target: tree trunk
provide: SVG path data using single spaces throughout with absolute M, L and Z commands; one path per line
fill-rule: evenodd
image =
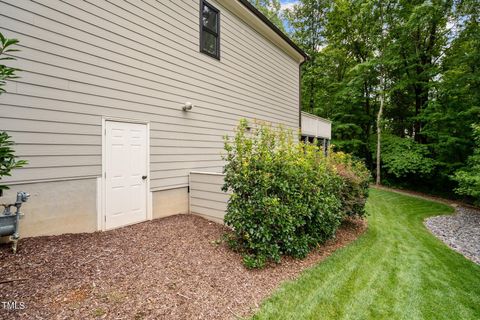
M 376 184 L 377 186 L 381 185 L 381 129 L 382 115 L 384 107 L 385 99 L 385 75 L 383 61 L 383 55 L 385 51 L 385 41 L 383 8 L 381 1 L 380 6 L 381 30 L 381 40 L 380 47 L 381 47 L 380 54 L 380 77 L 379 81 L 380 87 L 380 105 L 379 110 L 377 116 L 377 131 L 376 170 Z
M 384 105 L 384 78 L 383 73 L 381 73 L 380 78 L 380 87 L 381 91 L 380 96 L 380 105 L 379 110 L 377 116 L 377 147 L 376 154 L 377 158 L 376 165 L 376 186 L 381 185 L 381 124 L 382 116 Z

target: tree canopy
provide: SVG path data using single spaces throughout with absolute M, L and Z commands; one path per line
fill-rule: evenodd
M 302 68 L 301 106 L 303 110 L 333 120 L 333 143 L 337 149 L 349 152 L 362 159 L 373 172 L 376 164 L 377 123 L 382 133 L 381 162 L 382 182 L 447 194 L 459 189 L 458 180 L 453 178 L 456 172 L 469 166 L 466 160 L 473 155 L 475 146 L 474 125 L 480 123 L 480 35 L 479 16 L 480 4 L 478 0 L 308 0 L 301 0 L 285 13 L 275 11 L 275 19 L 283 19 L 288 26 L 289 36 L 312 57 Z M 382 116 L 377 118 L 382 96 L 385 100 Z

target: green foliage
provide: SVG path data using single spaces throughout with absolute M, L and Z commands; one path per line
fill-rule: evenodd
M 24 160 L 17 160 L 14 154 L 14 150 L 12 149 L 13 143 L 10 136 L 5 132 L 0 132 L 0 180 L 5 176 L 10 176 L 13 169 L 22 167 L 28 163 Z M 9 188 L 6 186 L 0 185 L 0 190 L 4 190 Z
M 223 190 L 232 192 L 224 220 L 233 230 L 232 238 L 228 242 L 244 254 L 244 265 L 253 268 L 262 267 L 269 261 L 279 262 L 283 254 L 299 258 L 305 257 L 312 247 L 333 237 L 344 215 L 363 215 L 363 210 L 360 206 L 364 199 L 356 203 L 350 198 L 339 196 L 348 189 L 362 183 L 362 179 L 357 180 L 353 178 L 354 173 L 359 172 L 359 164 L 346 156 L 342 156 L 326 158 L 320 148 L 313 144 L 299 143 L 293 133 L 281 127 L 275 128 L 263 123 L 257 123 L 250 130 L 246 120 L 242 120 L 233 139 L 226 137 L 225 144 L 226 155 L 225 180 Z M 336 166 L 342 166 L 351 178 L 347 184 L 337 172 Z M 342 202 L 350 204 L 348 209 L 342 209 Z
M 338 195 L 341 201 L 341 207 L 345 216 L 351 216 L 362 217 L 366 215 L 365 206 L 369 191 L 369 184 L 371 177 L 370 173 L 362 161 L 356 160 L 350 155 L 342 152 L 333 152 L 331 149 L 328 154 L 328 162 L 333 165 L 342 179 L 341 189 Z
M 318 91 L 323 87 L 320 81 L 319 73 L 330 70 L 322 63 L 322 57 L 319 50 L 325 43 L 325 38 L 324 27 L 327 13 L 328 1 L 322 0 L 303 0 L 293 6 L 293 9 L 286 10 L 285 14 L 285 18 L 292 30 L 290 35 L 299 46 L 309 55 L 310 59 L 305 62 L 302 67 L 301 90 L 302 105 L 305 110 L 309 110 L 312 114 L 323 94 Z
M 382 143 L 382 166 L 390 176 L 397 178 L 407 178 L 413 176 L 420 178 L 433 172 L 435 168 L 435 162 L 430 158 L 430 154 L 427 146 L 420 144 L 409 138 L 402 138 L 391 135 L 383 136 Z
M 464 166 L 468 157 L 473 151 L 471 124 L 477 122 L 480 115 L 480 27 L 478 1 L 470 0 L 454 1 L 418 1 L 334 0 L 329 1 L 300 0 L 285 16 L 291 29 L 290 35 L 312 58 L 302 66 L 301 99 L 302 109 L 333 121 L 333 140 L 338 150 L 344 151 L 364 160 L 368 168 L 373 171 L 375 164 L 374 146 L 371 141 L 376 130 L 380 93 L 385 95 L 382 120 L 378 125 L 383 133 L 401 138 L 402 147 L 412 146 L 415 156 L 412 161 L 421 159 L 426 161 L 424 166 L 414 163 L 416 167 L 410 170 L 404 156 L 397 159 L 388 159 L 385 164 L 392 167 L 384 178 L 406 187 L 450 193 L 454 185 L 449 178 L 455 171 Z M 422 181 L 410 179 L 414 173 L 421 173 Z M 380 74 L 384 75 L 384 89 L 380 88 Z M 412 140 L 421 146 L 405 142 Z
M 251 4 L 252 4 L 263 14 L 276 26 L 282 31 L 285 32 L 285 30 L 281 16 L 281 4 L 279 0 L 249 0 Z
M 278 288 L 273 295 L 265 300 L 252 320 L 279 320 L 294 319 L 311 320 L 392 319 L 427 320 L 480 319 L 480 266 L 447 247 L 427 230 L 423 222 L 430 216 L 452 214 L 453 209 L 447 205 L 372 188 L 367 205 L 368 216 L 368 230 L 357 240 L 301 274 L 295 281 L 287 281 Z
M 22 167 L 28 163 L 23 160 L 17 160 L 14 154 L 14 150 L 12 149 L 13 143 L 10 136 L 5 132 L 0 132 L 0 181 L 5 176 L 10 176 L 13 169 Z M 17 41 L 19 40 L 6 38 L 1 32 L 0 35 L 0 94 L 5 92 L 4 86 L 5 86 L 7 80 L 17 78 L 16 74 L 14 73 L 20 69 L 9 67 L 3 64 L 3 61 L 12 60 L 16 60 L 10 56 L 5 57 L 4 54 L 19 51 L 11 47 L 19 42 Z M 8 187 L 0 184 L 0 195 L 2 190 L 8 189 Z
M 474 132 L 474 138 L 476 146 L 475 149 L 474 154 L 469 157 L 467 161 L 467 165 L 463 168 L 455 172 L 453 179 L 458 182 L 459 187 L 454 190 L 459 194 L 473 197 L 476 204 L 480 205 L 480 124 L 472 125 Z
M 17 44 L 19 41 L 16 39 L 7 39 L 0 31 L 0 94 L 5 91 L 4 87 L 7 80 L 17 78 L 15 74 L 19 69 L 11 67 L 6 66 L 3 62 L 9 60 L 15 60 L 13 57 L 9 56 L 6 57 L 3 55 L 17 51 L 17 49 L 13 49 L 12 46 Z

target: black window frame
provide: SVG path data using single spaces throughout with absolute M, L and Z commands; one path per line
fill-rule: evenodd
M 220 60 L 220 11 L 212 5 L 204 0 L 200 0 L 200 8 L 199 12 L 200 16 L 199 18 L 200 36 L 200 43 L 199 41 L 200 52 L 205 54 L 218 60 Z M 216 25 L 217 33 L 211 30 L 203 25 L 203 9 L 205 5 L 211 10 L 216 13 L 217 19 L 217 27 Z M 204 32 L 210 33 L 212 35 L 216 37 L 216 43 L 215 54 L 213 54 L 208 51 L 203 47 L 204 39 Z

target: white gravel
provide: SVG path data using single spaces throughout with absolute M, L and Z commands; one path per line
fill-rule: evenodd
M 425 220 L 426 227 L 436 236 L 453 249 L 464 255 L 467 258 L 480 265 L 480 210 L 463 207 L 457 207 L 455 215 L 445 216 L 438 216 L 429 218 Z

